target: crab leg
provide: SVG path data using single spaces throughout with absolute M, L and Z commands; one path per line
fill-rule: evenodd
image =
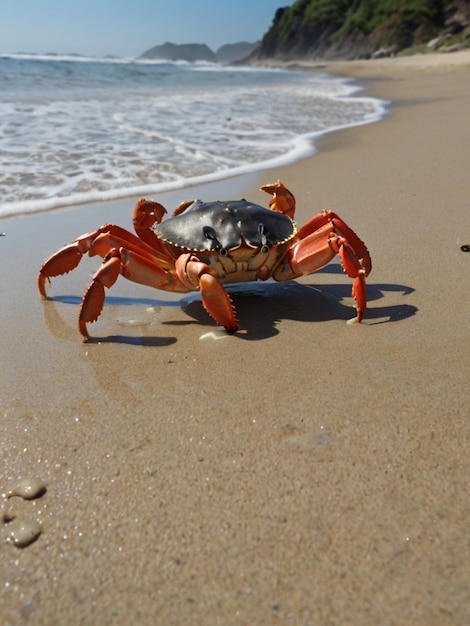
M 114 248 L 105 257 L 101 266 L 92 276 L 92 280 L 83 297 L 79 314 L 79 329 L 85 340 L 89 338 L 86 324 L 97 320 L 103 308 L 105 297 L 105 287 L 110 288 L 115 284 L 120 274 L 134 282 L 156 288 L 168 289 L 168 284 L 173 280 L 166 271 L 153 262 L 133 251 L 122 248 L 118 249 Z M 187 291 L 182 285 L 178 286 L 178 282 L 175 281 L 175 291 Z
M 96 321 L 101 313 L 104 304 L 105 296 L 105 292 L 104 287 L 111 287 L 116 281 L 120 273 L 121 262 L 118 249 L 114 249 L 109 253 L 108 258 L 104 260 L 103 265 L 92 275 L 92 280 L 83 297 L 79 314 L 79 330 L 85 339 L 90 339 L 86 325 L 87 323 Z
M 40 269 L 38 279 L 38 287 L 42 297 L 47 297 L 45 281 L 50 282 L 50 278 L 67 273 L 77 267 L 84 254 L 91 256 L 98 255 L 104 258 L 113 248 L 124 247 L 135 252 L 142 257 L 146 257 L 149 261 L 156 263 L 165 268 L 170 268 L 171 264 L 163 251 L 155 250 L 148 244 L 142 241 L 137 237 L 119 226 L 107 224 L 78 238 L 49 257 Z
M 175 264 L 177 276 L 190 290 L 199 289 L 202 303 L 205 309 L 217 323 L 222 325 L 231 335 L 240 329 L 233 304 L 227 292 L 217 278 L 211 273 L 208 265 L 190 254 L 184 254 L 178 258 Z
M 364 269 L 366 273 L 366 277 L 370 274 L 372 267 L 369 251 L 364 243 L 358 236 L 336 213 L 329 211 L 323 211 L 306 222 L 299 230 L 298 235 L 300 239 L 304 239 L 309 235 L 314 233 L 324 226 L 328 226 L 335 233 L 344 237 L 352 247 L 356 256 Z
M 216 322 L 224 327 L 228 333 L 232 334 L 239 330 L 239 326 L 234 307 L 232 302 L 228 294 L 217 278 L 207 273 L 200 275 L 199 283 L 202 303 L 207 312 L 213 317 Z
M 275 280 L 285 280 L 312 273 L 325 265 L 333 259 L 335 255 L 339 255 L 343 269 L 348 276 L 354 278 L 352 293 L 356 303 L 357 315 L 356 321 L 361 323 L 366 305 L 366 288 L 365 277 L 371 272 L 371 261 L 369 253 L 365 245 L 360 239 L 336 214 L 329 212 L 324 212 L 309 220 L 299 231 L 300 240 L 290 249 L 283 265 L 274 274 Z
M 354 279 L 352 290 L 352 295 L 356 303 L 357 315 L 356 321 L 359 323 L 363 320 L 363 313 L 366 308 L 367 304 L 366 282 L 365 281 L 366 271 L 357 257 L 354 250 L 347 240 L 343 237 L 339 237 L 330 241 L 333 247 L 338 246 L 338 254 L 340 257 L 342 267 L 348 276 Z

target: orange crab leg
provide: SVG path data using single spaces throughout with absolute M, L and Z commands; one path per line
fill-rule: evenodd
M 301 240 L 291 248 L 289 255 L 289 265 L 295 276 L 312 273 L 329 263 L 335 256 L 338 252 L 338 247 L 332 247 L 330 240 L 330 235 L 334 235 L 330 224 L 325 224 Z
M 123 229 L 123 233 L 127 233 L 128 237 L 121 236 L 117 236 L 118 231 L 114 229 L 118 227 L 113 226 L 109 231 L 101 234 L 93 241 L 88 252 L 90 257 L 97 255 L 103 258 L 114 248 L 124 248 L 135 253 L 140 257 L 145 257 L 150 263 L 158 263 L 161 267 L 169 268 L 173 265 L 166 254 L 161 253 Z
M 120 249 L 114 248 L 106 255 L 100 268 L 95 272 L 82 300 L 79 316 L 79 329 L 85 340 L 89 338 L 86 324 L 97 320 L 103 308 L 105 297 L 105 289 L 113 286 L 121 273 L 126 278 L 140 284 L 152 287 L 173 291 L 185 292 L 188 290 L 177 279 L 154 262 L 143 255 L 121 247 Z
M 312 273 L 329 262 L 338 253 L 343 269 L 350 278 L 354 278 L 352 293 L 356 303 L 357 315 L 357 323 L 361 322 L 363 318 L 363 313 L 366 308 L 366 285 L 365 281 L 366 271 L 357 257 L 353 248 L 346 239 L 330 232 L 325 236 L 325 228 L 322 228 L 323 242 L 318 233 L 314 233 L 294 246 L 290 259 L 290 267 L 295 276 Z
M 165 282 L 171 281 L 171 277 L 167 271 L 159 265 L 136 252 L 123 248 L 120 249 L 121 265 L 120 272 L 126 278 L 134 282 L 144 285 L 159 289 L 166 289 Z M 187 291 L 184 287 L 183 291 Z
M 239 330 L 239 326 L 234 307 L 232 302 L 227 292 L 217 278 L 211 273 L 208 265 L 191 254 L 184 254 L 178 258 L 175 264 L 177 276 L 189 289 L 195 289 L 199 288 L 201 296 L 202 303 L 205 309 L 217 323 L 221 325 L 231 334 Z
M 157 263 L 162 267 L 168 269 L 172 268 L 172 263 L 159 242 L 159 249 L 157 250 L 120 226 L 107 224 L 78 238 L 49 257 L 40 269 L 38 279 L 38 289 L 43 297 L 47 297 L 46 290 L 46 282 L 52 277 L 67 273 L 75 268 L 86 253 L 90 256 L 98 255 L 105 258 L 112 249 L 123 247 L 134 252 L 140 257 L 146 257 L 151 264 Z
M 325 265 L 333 259 L 335 255 L 339 255 L 343 269 L 349 277 L 354 278 L 352 294 L 356 302 L 357 315 L 356 321 L 361 323 L 366 305 L 366 287 L 365 278 L 371 270 L 371 262 L 369 253 L 365 245 L 360 239 L 338 216 L 330 212 L 324 212 L 310 219 L 299 231 L 300 239 L 289 251 L 284 263 L 274 274 L 275 280 L 287 280 L 303 275 L 312 273 Z
M 83 297 L 79 314 L 79 330 L 86 340 L 89 336 L 86 324 L 97 320 L 103 308 L 105 297 L 104 287 L 110 288 L 116 281 L 120 273 L 121 263 L 119 250 L 115 249 L 110 252 L 109 257 L 97 271 L 92 275 L 92 280 Z
M 339 237 L 335 243 L 339 246 L 338 253 L 340 257 L 342 267 L 348 276 L 355 279 L 353 283 L 352 291 L 352 295 L 356 303 L 357 315 L 356 321 L 359 323 L 363 320 L 363 313 L 366 308 L 367 303 L 366 296 L 366 283 L 365 281 L 366 271 L 357 257 L 353 248 L 344 237 Z
M 298 235 L 301 240 L 305 238 L 319 230 L 324 226 L 329 226 L 329 229 L 342 236 L 349 242 L 362 266 L 366 271 L 366 277 L 371 272 L 372 266 L 370 255 L 368 250 L 365 244 L 351 228 L 336 214 L 330 211 L 323 211 L 306 222 L 299 230 Z
M 210 274 L 205 273 L 200 276 L 199 283 L 202 303 L 207 312 L 211 315 L 216 322 L 221 325 L 231 334 L 235 333 L 239 328 L 238 322 L 233 304 L 227 292 L 218 280 Z

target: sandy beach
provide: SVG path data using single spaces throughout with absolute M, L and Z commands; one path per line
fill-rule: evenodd
M 243 331 L 231 337 L 216 327 L 196 297 L 166 294 L 121 280 L 113 287 L 100 320 L 89 328 L 94 341 L 84 344 L 77 330 L 78 304 L 97 261 L 86 258 L 72 274 L 52 280 L 49 301 L 42 301 L 36 288 L 37 270 L 49 254 L 82 233 L 110 221 L 130 229 L 134 199 L 0 220 L 1 297 L 0 373 L 1 445 L 0 624 L 5 625 L 287 625 L 382 625 L 463 626 L 470 623 L 469 445 L 470 367 L 470 254 L 460 248 L 470 244 L 470 50 L 452 54 L 328 64 L 321 69 L 359 78 L 367 94 L 390 101 L 387 117 L 378 122 L 329 134 L 319 141 L 317 155 L 294 165 L 165 195 L 157 199 L 170 209 L 188 196 L 210 200 L 246 197 L 265 206 L 270 199 L 257 188 L 280 178 L 296 195 L 299 225 L 319 210 L 330 209 L 341 215 L 369 246 L 374 266 L 368 281 L 368 308 L 362 325 L 347 325 L 354 312 L 350 281 L 336 261 L 322 271 L 290 283 L 261 283 L 232 293 Z

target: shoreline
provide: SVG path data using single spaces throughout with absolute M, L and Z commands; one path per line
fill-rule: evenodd
M 262 183 L 280 178 L 297 197 L 296 221 L 300 224 L 321 209 L 335 210 L 361 236 L 372 254 L 373 269 L 368 281 L 368 308 L 361 326 L 345 324 L 354 313 L 350 280 L 335 261 L 321 271 L 291 283 L 263 283 L 232 294 L 244 332 L 229 337 L 212 324 L 195 295 L 167 294 L 121 280 L 112 288 L 99 321 L 88 328 L 95 340 L 83 344 L 77 329 L 78 302 L 98 262 L 87 257 L 76 270 L 51 282 L 49 302 L 40 300 L 35 285 L 38 268 L 49 254 L 81 233 L 110 221 L 129 229 L 132 202 L 118 201 L 1 219 L 1 282 L 0 315 L 2 319 L 0 397 L 2 419 L 0 600 L 5 624 L 200 624 L 209 625 L 295 623 L 455 625 L 470 622 L 468 521 L 469 511 L 468 477 L 469 329 L 467 285 L 470 257 L 459 248 L 470 241 L 468 164 L 470 160 L 470 67 L 467 53 L 442 65 L 412 66 L 399 59 L 328 64 L 328 72 L 353 75 L 366 85 L 366 93 L 392 102 L 389 114 L 378 122 L 332 132 L 320 138 L 315 155 L 291 165 L 192 188 L 203 199 L 242 197 L 267 205 L 268 197 L 257 190 Z M 10 542 L 15 526 L 41 528 L 36 541 L 21 549 Z M 46 486 L 34 500 L 6 495 L 24 480 Z M 158 195 L 168 210 L 183 199 L 181 190 Z

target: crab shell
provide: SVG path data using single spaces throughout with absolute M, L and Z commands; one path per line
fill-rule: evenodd
M 171 252 L 178 254 L 183 250 L 192 253 L 207 262 L 222 282 L 235 282 L 268 278 L 279 263 L 293 240 L 297 235 L 297 226 L 289 216 L 243 200 L 207 202 L 196 200 L 180 214 L 153 226 L 154 232 Z

